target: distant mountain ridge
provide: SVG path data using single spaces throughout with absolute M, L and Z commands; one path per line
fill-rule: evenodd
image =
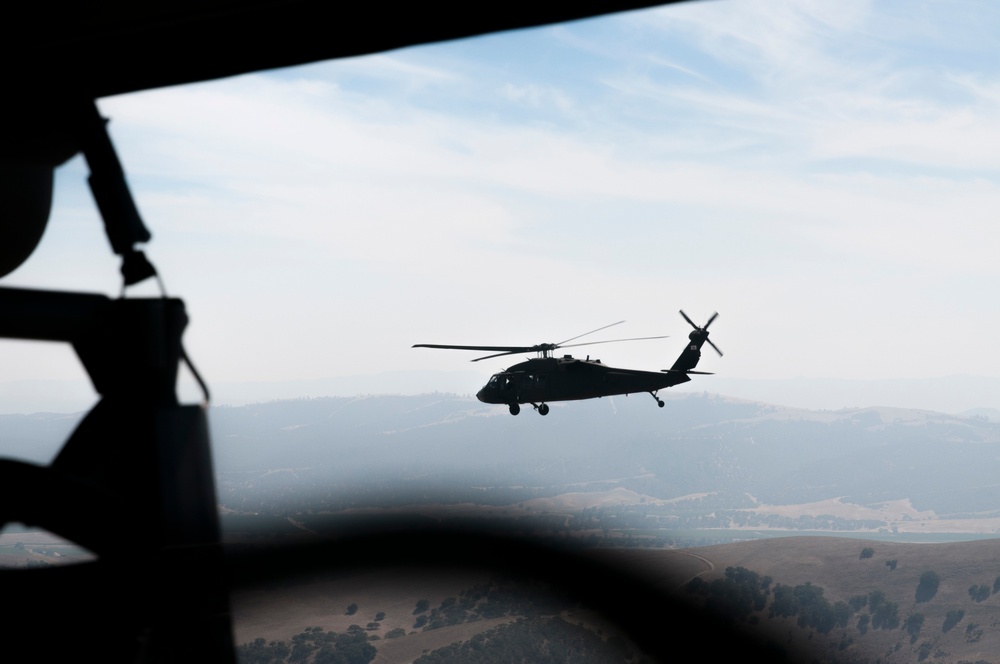
M 782 380 L 738 379 L 717 374 L 701 386 L 719 394 L 793 407 L 835 410 L 876 406 L 929 410 L 954 414 L 963 414 L 978 410 L 985 411 L 994 419 L 1000 419 L 1000 378 L 969 375 L 955 375 L 927 378 L 866 380 L 856 380 L 817 378 L 797 378 Z
M 925 411 L 882 407 L 823 411 L 789 408 L 704 393 L 668 395 L 661 410 L 647 394 L 556 404 L 545 418 L 529 410 L 514 418 L 503 408 L 481 404 L 473 398 L 444 393 L 409 396 L 323 397 L 212 408 L 209 415 L 217 473 L 249 496 L 265 490 L 306 503 L 312 495 L 323 494 L 328 506 L 372 507 L 433 502 L 475 502 L 498 505 L 598 492 L 635 497 L 651 506 L 670 500 L 671 510 L 698 527 L 875 528 L 922 532 L 994 532 L 1000 529 L 1000 506 L 995 501 L 1000 482 L 1000 424 L 981 416 L 965 417 Z M 0 455 L 47 462 L 75 423 L 74 416 L 37 414 L 0 416 Z
M 1000 482 L 1000 424 L 985 419 L 884 407 L 822 412 L 787 408 L 711 395 L 673 395 L 661 411 L 645 395 L 568 404 L 553 404 L 552 414 L 543 418 L 530 411 L 513 418 L 504 409 L 482 405 L 470 398 L 443 395 L 316 399 L 215 409 L 212 416 L 219 470 L 286 466 L 311 467 L 320 459 L 339 459 L 334 475 L 385 473 L 426 474 L 440 479 L 472 475 L 488 482 L 568 484 L 634 477 L 622 486 L 664 499 L 706 491 L 744 492 L 770 503 L 808 502 L 846 496 L 860 503 L 910 498 L 918 508 L 943 511 L 995 509 L 993 497 L 966 503 L 953 496 L 970 497 L 982 488 L 985 498 Z
M 743 399 L 798 408 L 835 410 L 873 406 L 919 409 L 955 414 L 983 414 L 1000 422 L 1000 378 L 964 375 L 917 379 L 856 380 L 803 378 L 780 380 L 740 379 L 718 374 L 672 388 L 670 393 L 681 394 L 708 392 Z M 396 371 L 377 374 L 285 381 L 227 382 L 213 380 L 207 375 L 215 404 L 234 406 L 278 400 L 332 396 L 377 395 L 415 395 L 433 392 L 473 395 L 488 380 L 489 372 L 467 371 Z M 86 378 L 75 380 L 34 380 L 0 381 L 0 413 L 75 412 L 87 409 L 96 401 L 96 395 Z M 198 401 L 203 397 L 194 382 L 182 380 L 179 391 L 183 400 Z

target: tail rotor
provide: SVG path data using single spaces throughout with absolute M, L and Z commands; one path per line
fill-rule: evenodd
M 706 342 L 717 352 L 720 357 L 723 356 L 723 352 L 708 338 L 708 328 L 718 316 L 718 312 L 714 312 L 708 319 L 703 326 L 698 326 L 687 316 L 683 310 L 680 310 L 680 314 L 695 330 L 688 335 L 692 342 Z

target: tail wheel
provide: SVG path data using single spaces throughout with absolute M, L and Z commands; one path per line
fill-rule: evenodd
M 543 403 L 538 406 L 538 411 L 540 415 L 544 416 L 548 414 L 550 409 L 548 405 Z
M 510 414 L 515 416 L 519 414 L 520 410 L 521 410 L 519 404 L 515 403 L 513 403 L 509 405 L 509 410 Z

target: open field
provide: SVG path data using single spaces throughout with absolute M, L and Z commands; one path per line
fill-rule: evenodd
M 384 612 L 385 616 L 375 634 L 383 634 L 397 628 L 413 631 L 415 605 L 419 599 L 426 599 L 432 607 L 474 585 L 488 581 L 487 573 L 458 572 L 446 575 L 418 576 L 402 568 L 373 571 L 343 576 L 331 575 L 327 578 L 294 579 L 287 583 L 242 590 L 233 596 L 232 605 L 236 643 L 244 643 L 257 638 L 288 641 L 307 627 L 321 627 L 325 630 L 344 633 L 352 623 L 364 627 L 375 619 L 376 612 Z M 358 606 L 356 614 L 347 615 L 347 607 L 353 603 Z

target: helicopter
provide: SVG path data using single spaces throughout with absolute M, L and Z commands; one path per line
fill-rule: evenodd
M 519 415 L 522 404 L 531 404 L 540 415 L 545 416 L 551 410 L 546 402 L 577 400 L 643 392 L 649 393 L 661 409 L 666 404 L 658 395 L 659 390 L 689 381 L 692 374 L 711 375 L 711 372 L 694 371 L 701 357 L 701 348 L 706 342 L 722 357 L 722 352 L 709 338 L 708 328 L 718 316 L 718 312 L 713 313 L 704 325 L 698 326 L 681 309 L 680 314 L 694 329 L 689 334 L 689 344 L 670 368 L 658 372 L 610 367 L 597 360 L 575 358 L 570 355 L 556 357 L 552 354 L 556 349 L 608 343 L 664 338 L 660 336 L 577 343 L 569 342 L 622 323 L 617 322 L 557 343 L 544 343 L 531 346 L 492 346 L 416 344 L 412 347 L 496 352 L 471 360 L 475 361 L 534 351 L 538 355 L 493 375 L 476 396 L 482 403 L 507 405 L 511 415 Z

